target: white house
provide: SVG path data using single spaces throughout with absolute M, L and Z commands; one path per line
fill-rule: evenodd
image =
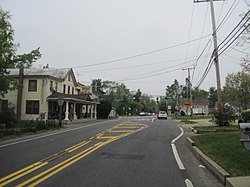
M 68 68 L 46 68 L 32 69 L 34 68 L 25 69 L 19 68 L 21 69 L 8 69 L 9 74 L 5 75 L 16 78 L 22 86 L 21 86 L 16 90 L 8 92 L 2 100 L 0 104 L 6 106 L 6 103 L 12 103 L 16 109 L 17 117 L 22 120 L 27 120 L 36 119 L 42 116 L 44 120 L 49 119 L 58 118 L 59 114 L 60 108 L 58 101 L 60 97 L 62 100 L 62 119 L 65 121 L 72 120 L 76 120 L 82 118 L 97 118 L 97 109 L 98 99 L 91 92 L 85 93 L 80 92 L 84 86 L 76 81 L 76 79 L 73 70 Z

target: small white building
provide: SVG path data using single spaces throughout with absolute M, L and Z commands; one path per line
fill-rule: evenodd
M 97 110 L 98 98 L 91 93 L 82 93 L 81 90 L 84 85 L 77 83 L 73 70 L 68 68 L 61 69 L 59 68 L 44 68 L 35 69 L 31 68 L 22 70 L 18 69 L 8 69 L 9 74 L 5 75 L 15 78 L 20 82 L 20 78 L 23 83 L 18 89 L 13 91 L 9 91 L 5 96 L 6 97 L 0 99 L 0 104 L 0 108 L 6 107 L 6 103 L 12 103 L 15 107 L 17 115 L 22 120 L 27 120 L 36 119 L 42 116 L 45 120 L 58 118 L 59 116 L 60 107 L 58 102 L 59 98 L 63 98 L 62 113 L 62 119 L 65 121 L 72 120 L 76 120 L 82 118 L 97 118 Z

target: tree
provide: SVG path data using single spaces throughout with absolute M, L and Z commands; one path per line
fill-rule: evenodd
M 19 55 L 16 54 L 19 45 L 15 44 L 13 40 L 14 40 L 14 31 L 10 23 L 11 16 L 10 16 L 9 12 L 5 11 L 0 7 L 0 96 L 4 97 L 4 96 L 8 91 L 9 90 L 13 90 L 17 88 L 17 85 L 14 79 L 7 76 L 5 75 L 8 74 L 7 68 L 10 68 L 19 67 L 21 63 L 24 67 L 30 67 L 32 64 L 34 62 L 41 57 L 41 55 L 38 47 L 37 49 L 31 51 L 30 53 Z
M 238 104 L 239 107 L 243 109 L 247 109 L 250 103 L 250 75 L 247 73 L 241 72 L 239 72 L 235 74 L 233 73 L 228 75 L 226 78 L 225 84 L 224 91 L 229 99 L 228 102 L 228 103 L 233 104 Z
M 194 88 L 196 89 L 192 90 L 192 97 L 195 99 L 207 99 L 207 98 L 209 95 L 210 94 L 206 91 L 198 88 Z
M 209 109 L 214 109 L 217 101 L 217 91 L 215 87 L 210 87 L 209 90 L 209 97 L 208 95 L 209 101 Z
M 171 107 L 174 111 L 175 107 L 175 106 L 179 106 L 179 100 L 180 96 L 183 92 L 183 86 L 178 84 L 180 83 L 175 79 L 173 84 L 169 86 L 169 85 L 167 86 L 166 91 L 166 98 L 168 102 L 168 105 L 171 105 Z M 166 106 L 166 101 L 165 104 Z
M 249 23 L 250 21 L 248 20 L 247 24 L 243 27 L 247 27 L 245 31 L 242 34 L 238 42 L 238 45 L 244 46 L 245 45 L 249 45 L 250 41 L 250 30 Z M 242 60 L 241 66 L 243 67 L 243 70 L 250 72 L 250 55 L 248 54 L 246 54 L 246 55 Z M 240 16 L 242 17 L 246 16 L 245 20 L 250 18 L 250 13 L 248 12 L 246 13 L 244 13 Z M 246 1 L 247 6 L 250 7 L 250 3 Z

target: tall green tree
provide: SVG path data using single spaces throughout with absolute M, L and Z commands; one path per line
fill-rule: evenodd
M 206 91 L 202 89 L 196 88 L 195 87 L 192 91 L 192 97 L 195 99 L 207 99 L 209 95 L 210 94 Z
M 215 87 L 210 87 L 209 90 L 209 97 L 208 95 L 209 101 L 209 108 L 210 110 L 215 108 L 215 107 L 217 100 L 217 91 Z
M 10 16 L 9 12 L 5 11 L 0 7 L 0 96 L 4 97 L 4 95 L 9 91 L 7 90 L 12 90 L 16 88 L 15 80 L 12 78 L 6 76 L 6 74 L 8 74 L 7 68 L 10 68 L 19 67 L 21 63 L 24 67 L 30 67 L 32 64 L 34 62 L 41 57 L 41 55 L 38 47 L 37 49 L 31 51 L 30 53 L 19 55 L 16 54 L 18 47 L 18 45 L 14 43 L 14 31 L 11 24 L 10 23 L 11 16 Z
M 179 82 L 175 79 L 173 84 L 172 85 L 168 85 L 166 89 L 166 99 L 168 103 L 169 106 L 170 104 L 173 111 L 175 108 L 175 106 L 179 106 L 179 99 L 181 94 L 182 96 L 183 90 L 183 86 L 179 84 Z M 165 104 L 166 106 L 166 102 L 165 100 Z
M 225 85 L 223 91 L 225 96 L 226 95 L 227 97 L 227 102 L 235 106 L 238 106 L 243 109 L 247 109 L 250 104 L 250 75 L 247 73 L 241 72 L 240 72 L 233 74 L 235 73 L 229 74 L 226 78 Z

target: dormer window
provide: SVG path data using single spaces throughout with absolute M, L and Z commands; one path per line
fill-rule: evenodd
M 71 81 L 70 74 L 68 76 L 68 81 Z

